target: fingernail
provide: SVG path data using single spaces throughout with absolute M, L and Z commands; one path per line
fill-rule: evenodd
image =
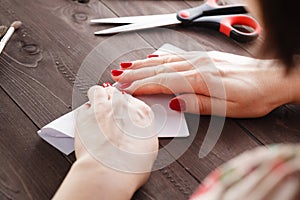
M 119 64 L 121 65 L 120 66 L 125 69 L 131 67 L 132 66 L 132 62 L 123 62 Z
M 159 57 L 159 55 L 152 54 L 148 56 L 148 58 Z
M 102 85 L 104 88 L 112 86 L 111 83 L 107 82 L 103 83 Z
M 90 108 L 91 106 L 91 104 L 89 103 L 87 103 L 85 104 L 87 108 Z
M 123 90 L 131 86 L 131 83 L 121 83 L 120 85 L 120 89 Z
M 180 99 L 174 98 L 176 99 L 172 99 L 169 104 L 169 106 L 172 110 L 179 111 L 185 111 L 186 109 L 186 105 L 185 101 L 184 101 Z
M 123 74 L 123 70 L 112 70 L 111 73 L 113 76 L 121 76 L 119 75 Z

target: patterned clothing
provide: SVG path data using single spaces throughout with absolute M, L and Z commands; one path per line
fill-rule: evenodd
M 214 171 L 204 180 L 202 184 L 192 196 L 191 200 L 300 200 L 300 144 L 293 144 L 287 145 L 281 144 L 267 147 L 260 147 L 246 152 L 224 164 Z

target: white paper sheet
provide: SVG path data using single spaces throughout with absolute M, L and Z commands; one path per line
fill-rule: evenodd
M 139 98 L 151 107 L 153 111 L 155 116 L 156 124 L 159 128 L 159 137 L 185 137 L 189 136 L 189 133 L 184 114 L 179 112 L 174 111 L 169 108 L 169 100 L 174 97 L 171 95 L 153 95 L 151 96 L 144 96 Z M 75 122 L 75 117 L 74 115 L 76 110 L 68 113 L 48 124 L 38 131 L 38 135 L 50 144 L 65 154 L 68 155 L 74 151 L 74 144 Z M 154 53 L 157 54 L 162 54 L 171 52 L 176 53 L 184 52 L 184 51 L 174 46 L 169 44 L 164 44 L 159 50 Z

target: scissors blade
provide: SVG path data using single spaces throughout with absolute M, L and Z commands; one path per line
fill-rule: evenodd
M 138 23 L 135 23 L 118 27 L 108 29 L 100 31 L 95 32 L 94 34 L 97 35 L 101 35 L 118 33 L 132 31 L 141 30 L 151 28 L 164 26 L 176 24 L 180 24 L 182 22 L 177 19 L 177 13 L 173 14 L 164 15 L 164 18 L 158 18 L 154 20 L 150 20 Z
M 169 15 L 171 14 L 162 14 L 160 15 L 154 15 L 138 16 L 124 17 L 110 18 L 94 19 L 90 20 L 91 23 L 95 23 L 106 24 L 106 23 L 111 24 L 126 24 L 137 23 L 141 23 L 145 21 L 152 20 L 163 19 Z

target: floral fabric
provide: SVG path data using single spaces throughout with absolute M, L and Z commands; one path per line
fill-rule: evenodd
M 300 144 L 282 145 L 274 145 L 266 147 L 260 147 L 246 152 L 224 164 L 210 174 L 203 182 L 191 198 L 191 200 L 272 200 L 300 200 Z

